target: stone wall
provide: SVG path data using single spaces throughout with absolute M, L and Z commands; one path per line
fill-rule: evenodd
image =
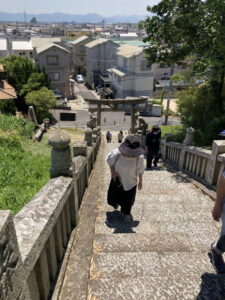
M 52 178 L 17 215 L 13 218 L 10 211 L 0 211 L 0 299 L 35 300 L 47 300 L 51 296 L 70 236 L 72 231 L 78 223 L 79 219 L 79 208 L 86 189 L 89 183 L 89 177 L 94 166 L 101 139 L 101 134 L 100 130 L 96 130 L 92 145 L 87 147 L 87 141 L 74 144 L 74 153 L 72 159 L 68 153 L 68 146 L 70 139 L 61 132 L 56 133 L 49 141 L 53 148 L 54 159 L 52 160 L 51 171 Z M 72 164 L 62 164 L 62 170 L 55 154 L 65 158 L 62 151 L 66 151 L 66 161 Z M 88 142 L 90 142 L 90 137 L 88 137 Z

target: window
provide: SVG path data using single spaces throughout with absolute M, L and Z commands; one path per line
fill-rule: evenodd
M 47 56 L 47 64 L 50 65 L 58 65 L 58 56 Z
M 84 57 L 82 56 L 81 55 L 80 59 L 83 63 L 84 60 Z
M 85 51 L 85 47 L 84 46 L 80 46 L 79 48 L 80 52 L 84 53 Z
M 147 61 L 145 60 L 141 60 L 140 66 L 140 70 L 143 71 L 145 71 L 149 69 L 147 66 Z
M 48 74 L 48 75 L 52 82 L 53 81 L 59 81 L 60 79 L 60 73 L 58 72 L 51 72 L 49 73 Z

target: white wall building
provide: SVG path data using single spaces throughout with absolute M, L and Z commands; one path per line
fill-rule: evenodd
M 4 58 L 8 56 L 10 53 L 8 48 L 8 44 L 6 39 L 0 39 L 0 57 Z
M 154 64 L 149 69 L 147 66 L 147 61 L 144 56 L 143 48 L 126 45 L 124 45 L 118 48 L 117 59 L 117 67 L 108 70 L 110 83 L 112 87 L 116 92 L 116 98 L 124 98 L 128 96 L 132 97 L 147 96 L 151 97 L 153 89 L 154 69 Z
M 26 57 L 33 60 L 33 49 L 31 41 L 12 41 L 12 50 L 13 54 L 23 56 L 21 57 Z

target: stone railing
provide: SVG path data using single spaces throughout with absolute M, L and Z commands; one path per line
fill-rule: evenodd
M 225 140 L 215 140 L 213 143 L 212 150 L 208 150 L 192 146 L 193 143 L 194 131 L 191 127 L 187 131 L 186 137 L 183 143 L 176 143 L 171 141 L 172 137 L 171 135 L 166 136 L 166 138 L 161 141 L 161 150 L 163 158 L 168 161 L 176 165 L 180 170 L 184 170 L 193 175 L 201 180 L 205 183 L 213 185 L 217 183 L 220 175 L 222 171 L 225 167 Z
M 86 189 L 88 185 L 90 175 L 95 162 L 101 139 L 101 133 L 98 128 L 94 132 L 87 130 L 84 142 L 75 143 L 73 147 L 73 156 L 72 160 L 69 146 L 70 138 L 67 134 L 57 131 L 48 139 L 52 147 L 52 157 L 50 173 L 52 178 L 18 214 L 14 218 L 9 211 L 0 211 L 0 299 L 24 299 L 28 300 L 39 299 L 49 299 L 53 291 L 58 272 L 72 231 L 77 224 L 79 219 L 79 208 Z

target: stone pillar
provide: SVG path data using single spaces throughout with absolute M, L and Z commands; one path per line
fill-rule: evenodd
M 187 128 L 186 133 L 185 139 L 184 139 L 182 147 L 180 154 L 179 160 L 179 164 L 178 164 L 180 169 L 183 169 L 185 161 L 184 162 L 185 158 L 185 155 L 186 147 L 194 144 L 194 134 L 195 130 L 191 127 L 189 128 Z
M 101 104 L 97 104 L 97 126 L 101 126 Z
M 70 143 L 71 140 L 70 135 L 62 131 L 58 130 L 56 130 L 51 134 L 49 138 L 49 142 L 52 147 L 51 156 L 51 165 L 50 172 L 51 178 L 57 177 L 60 176 L 68 176 L 72 177 L 72 173 L 71 164 L 72 166 Z
M 98 136 L 101 136 L 101 126 L 97 126 L 97 132 Z
M 225 141 L 223 140 L 215 140 L 214 142 L 213 140 L 212 153 L 210 159 L 207 166 L 206 173 L 206 181 L 210 184 L 216 184 L 217 182 L 216 178 L 217 179 L 219 172 L 219 165 L 217 162 L 217 156 L 221 154 L 225 153 Z
M 130 131 L 132 135 L 135 131 L 135 109 L 133 104 L 132 103 L 130 108 L 131 110 L 131 130 Z
M 80 156 L 80 155 L 86 157 L 87 157 L 87 142 L 85 141 L 81 142 L 75 142 L 73 146 L 73 157 Z
M 95 144 L 97 141 L 98 133 L 98 129 L 96 128 L 94 128 L 92 132 L 92 139 Z
M 90 128 L 86 128 L 84 131 L 84 134 L 85 138 L 84 138 L 87 143 L 87 146 L 92 146 L 92 130 Z

